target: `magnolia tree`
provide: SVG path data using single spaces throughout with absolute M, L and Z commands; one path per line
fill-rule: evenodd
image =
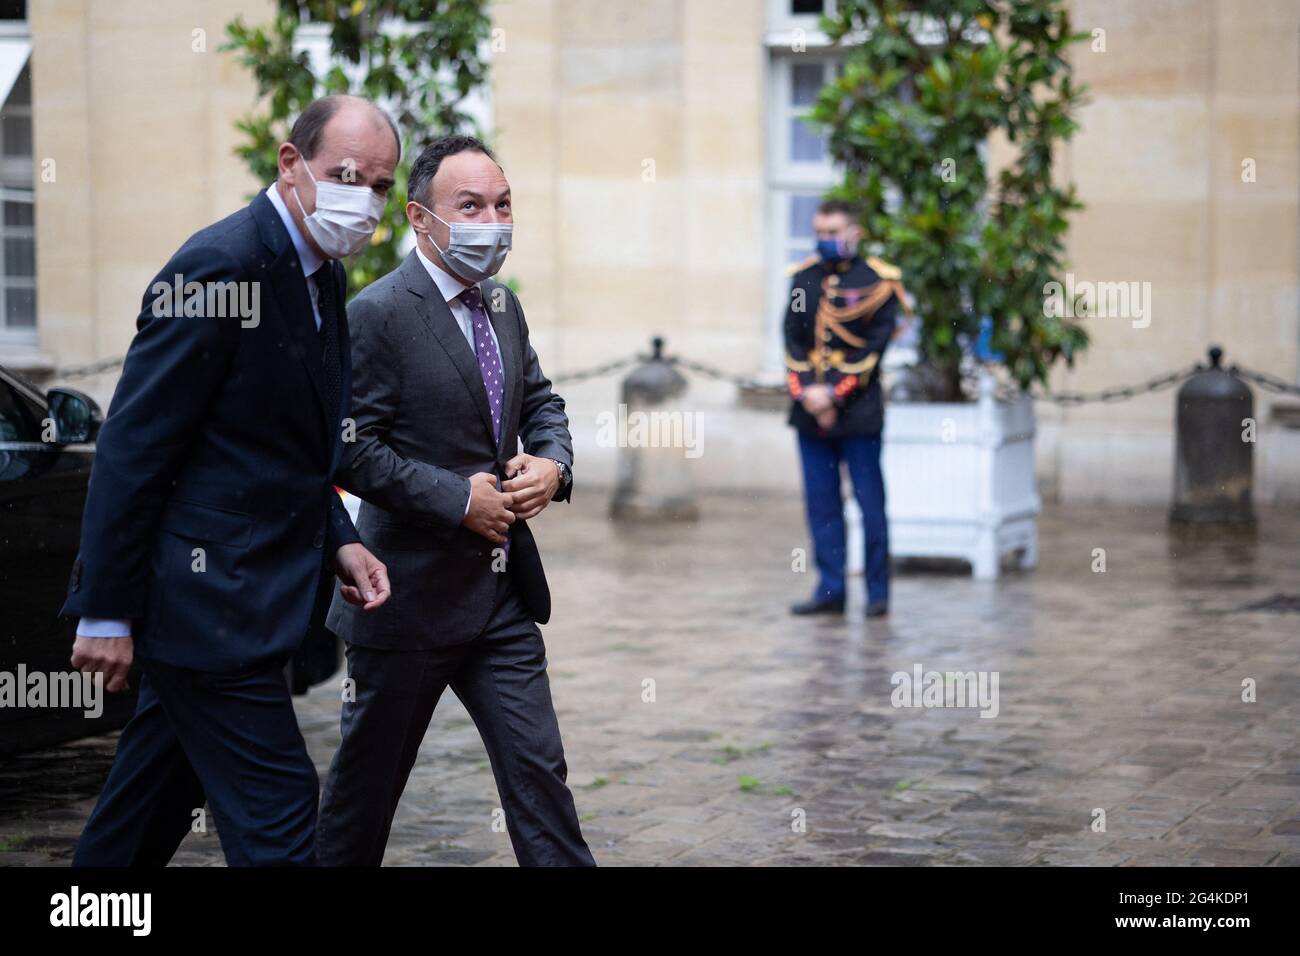
M 432 140 L 448 133 L 478 133 L 463 107 L 466 96 L 486 81 L 487 69 L 479 53 L 493 40 L 485 0 L 355 0 L 351 3 L 322 0 L 279 0 L 277 16 L 271 24 L 250 27 L 240 18 L 227 25 L 228 41 L 222 49 L 233 50 L 255 77 L 262 105 L 236 125 L 246 138 L 238 152 L 261 182 L 271 182 L 277 173 L 277 146 L 287 138 L 292 120 L 315 98 L 333 93 L 350 93 L 370 98 L 388 110 L 400 130 L 404 158 L 410 156 Z M 402 254 L 402 240 L 409 227 L 404 215 L 407 163 L 399 164 L 382 219 L 370 245 L 347 261 L 350 291 L 355 292 L 397 266 Z M 304 23 L 320 24 L 328 33 L 330 65 L 317 73 L 306 50 L 297 42 Z
M 1081 208 L 1073 184 L 1060 185 L 1052 175 L 1053 151 L 1072 136 L 1082 89 L 1072 81 L 1066 48 L 1086 35 L 1072 34 L 1063 0 L 837 0 L 834 16 L 823 18 L 823 29 L 845 49 L 844 71 L 821 91 L 811 117 L 828 131 L 831 153 L 845 174 L 834 193 L 861 208 L 868 245 L 903 266 L 906 284 L 915 299 L 923 357 L 939 374 L 935 398 L 958 399 L 963 348 L 979 339 L 982 319 L 991 319 L 990 346 L 1022 388 L 1045 380 L 1052 365 L 1087 346 L 1087 334 L 1073 317 L 1045 307 L 1045 288 L 1061 278 L 1068 213 Z M 990 178 L 986 144 L 1000 132 L 1013 147 L 1010 163 Z

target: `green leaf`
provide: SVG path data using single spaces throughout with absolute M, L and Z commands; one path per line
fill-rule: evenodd
M 1088 344 L 1083 328 L 1045 317 L 1042 288 L 1065 271 L 1064 249 L 1070 214 L 1081 208 L 1072 184 L 1061 189 L 1053 180 L 1053 151 L 1075 133 L 1083 88 L 1073 80 L 1065 47 L 1090 37 L 1070 32 L 1066 0 L 839 0 L 824 28 L 833 39 L 862 34 L 862 43 L 846 48 L 844 74 L 821 90 L 811 115 L 827 132 L 832 157 L 846 174 L 833 192 L 861 205 L 867 246 L 902 267 L 904 283 L 916 301 L 923 354 L 950 370 L 962 359 L 962 337 L 973 339 L 984 314 L 994 319 L 994 347 L 1006 355 L 1009 373 L 1022 384 L 1045 379 L 1055 361 L 1069 360 Z M 990 185 L 981 150 L 996 131 L 1014 146 L 1015 156 Z M 912 32 L 923 19 L 939 26 L 939 42 L 919 45 Z M 943 177 L 944 159 L 953 159 L 957 177 Z

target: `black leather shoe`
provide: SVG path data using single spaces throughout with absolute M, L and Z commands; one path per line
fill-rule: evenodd
M 845 602 L 843 598 L 834 599 L 813 598 L 793 605 L 790 609 L 790 613 L 797 616 L 844 614 Z
M 869 603 L 866 609 L 865 618 L 876 618 L 888 616 L 889 611 L 888 602 L 882 601 L 878 602 Z

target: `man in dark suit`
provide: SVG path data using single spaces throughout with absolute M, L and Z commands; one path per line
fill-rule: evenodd
M 151 283 L 99 443 L 64 614 L 80 617 L 72 663 L 84 672 L 103 672 L 110 691 L 124 689 L 133 657 L 142 671 L 137 713 L 122 732 L 112 770 L 75 853 L 76 866 L 164 865 L 208 802 L 230 865 L 312 865 L 319 781 L 297 724 L 282 668 L 298 648 L 320 632 L 336 575 L 345 600 L 371 611 L 383 605 L 389 592 L 386 570 L 364 547 L 332 485 L 350 400 L 350 354 L 341 259 L 367 242 L 379 219 L 401 147 L 391 121 L 372 104 L 352 97 L 330 97 L 309 105 L 278 152 L 278 179 L 247 207 L 191 236 Z
M 858 254 L 863 233 L 849 204 L 833 200 L 822 203 L 812 220 L 819 254 L 796 266 L 784 328 L 788 387 L 792 400 L 789 422 L 797 431 L 802 464 L 806 511 L 819 579 L 812 597 L 790 608 L 795 615 L 843 614 L 846 600 L 846 541 L 840 467 L 846 463 L 863 519 L 867 594 L 866 617 L 879 617 L 888 614 L 889 584 L 889 555 L 884 483 L 880 464 L 883 404 L 879 380 L 879 361 L 894 331 L 897 305 L 904 295 L 897 269 L 878 259 L 864 259 Z
M 343 701 L 342 736 L 324 790 L 318 846 L 322 865 L 380 865 L 396 808 L 437 702 L 449 685 L 474 719 L 487 749 L 516 857 L 522 865 L 594 865 L 577 819 L 546 671 L 545 647 L 538 625 L 550 617 L 550 595 L 536 544 L 526 522 L 553 501 L 570 498 L 572 445 L 563 403 L 541 371 L 520 304 L 511 289 L 493 280 L 511 245 L 510 185 L 485 146 L 470 137 L 445 137 L 426 148 L 411 168 L 407 210 L 418 244 L 398 269 L 369 286 L 349 307 L 354 355 L 357 440 L 348 450 L 339 483 L 362 499 L 358 528 L 389 567 L 397 596 L 382 609 L 365 617 L 336 599 L 328 623 L 344 638 L 355 699 Z

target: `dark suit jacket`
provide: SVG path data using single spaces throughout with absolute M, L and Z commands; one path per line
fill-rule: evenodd
M 336 596 L 329 615 L 329 626 L 350 643 L 389 649 L 421 649 L 466 642 L 480 634 L 493 607 L 499 578 L 493 567 L 495 544 L 461 526 L 469 494 L 469 476 L 485 471 L 504 481 L 506 462 L 517 454 L 520 437 L 527 453 L 572 464 L 573 451 L 563 399 L 553 393 L 531 345 L 522 309 L 510 288 L 491 280 L 481 283 L 484 303 L 498 339 L 506 376 L 501 443 L 494 442 L 487 396 L 476 357 L 433 280 L 413 251 L 398 269 L 370 285 L 348 305 L 353 353 L 356 441 L 347 448 L 338 483 L 363 499 L 357 527 L 374 554 L 387 565 L 393 590 L 390 599 L 376 611 L 362 613 Z M 508 569 L 535 621 L 545 623 L 550 617 L 550 595 L 536 543 L 525 521 L 512 525 Z M 555 497 L 567 500 L 571 488 L 562 488 Z
M 879 361 L 894 332 L 898 298 L 880 285 L 881 277 L 859 256 L 832 266 L 819 261 L 799 271 L 794 277 L 784 327 L 788 387 L 794 400 L 788 422 L 803 434 L 827 438 L 878 437 L 883 430 L 883 401 L 879 378 Z M 837 328 L 824 328 L 819 342 L 817 314 L 822 305 L 824 289 L 836 289 L 857 293 L 878 289 L 887 299 L 862 317 L 846 318 Z M 817 382 L 832 386 L 839 409 L 836 421 L 829 432 L 823 431 L 798 401 L 801 389 Z M 838 309 L 851 309 L 860 300 L 834 295 L 830 303 Z M 841 330 L 851 338 L 842 337 Z
M 332 585 L 332 557 L 339 546 L 360 539 L 330 482 L 341 453 L 340 420 L 327 417 L 322 390 L 323 363 L 309 295 L 291 238 L 267 197 L 260 193 L 249 206 L 193 235 L 146 289 L 134 339 L 99 438 L 83 521 L 81 545 L 63 614 L 132 620 L 137 657 L 208 672 L 232 672 L 289 657 L 308 636 L 321 629 Z M 154 314 L 155 282 L 171 286 L 178 274 L 185 283 L 243 282 L 258 310 L 257 320 L 204 315 L 160 318 Z M 348 411 L 350 372 L 347 322 L 339 309 L 343 417 Z M 317 274 L 318 281 L 333 281 L 341 304 L 346 280 L 341 266 L 330 261 Z M 201 549 L 205 570 L 196 571 L 195 549 Z

